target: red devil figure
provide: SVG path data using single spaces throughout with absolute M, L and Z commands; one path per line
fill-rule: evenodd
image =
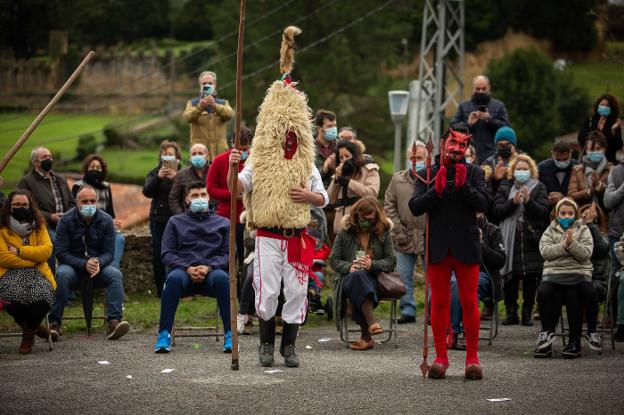
M 465 153 L 469 146 L 471 137 L 467 132 L 451 129 L 441 137 L 439 161 L 431 169 L 433 186 L 428 185 L 425 181 L 416 181 L 414 194 L 409 203 L 410 210 L 416 216 L 427 213 L 429 234 L 428 243 L 429 262 L 427 272 L 427 276 L 431 289 L 431 321 L 436 357 L 433 364 L 428 370 L 428 378 L 444 378 L 449 364 L 446 339 L 450 318 L 450 280 L 452 272 L 456 274 L 463 314 L 463 321 L 466 343 L 465 379 L 481 379 L 483 375 L 478 356 L 478 342 L 480 323 L 477 297 L 480 257 L 480 235 L 476 217 L 477 212 L 486 212 L 490 202 L 483 172 L 479 166 L 465 163 Z

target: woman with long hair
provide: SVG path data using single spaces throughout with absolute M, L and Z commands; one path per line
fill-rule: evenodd
M 374 347 L 373 335 L 382 334 L 384 330 L 374 316 L 373 310 L 378 304 L 381 297 L 376 279 L 377 275 L 381 272 L 389 272 L 394 271 L 396 264 L 396 258 L 390 233 L 392 223 L 387 217 L 380 202 L 374 196 L 365 196 L 354 204 L 349 215 L 344 218 L 344 228 L 337 234 L 330 257 L 331 266 L 338 276 L 338 280 L 335 284 L 334 293 L 337 320 L 341 320 L 343 316 L 343 303 L 346 298 L 350 299 L 353 319 L 361 328 L 361 339 L 351 345 L 352 350 L 368 350 Z
M 609 162 L 613 163 L 617 162 L 616 155 L 617 151 L 623 148 L 622 133 L 622 122 L 619 118 L 620 114 L 620 109 L 618 101 L 612 94 L 603 94 L 594 102 L 592 114 L 586 118 L 581 125 L 578 136 L 578 141 L 582 150 L 585 148 L 585 143 L 588 137 L 591 132 L 597 130 L 604 134 L 607 142 L 606 151 L 606 157 Z
M 19 189 L 10 193 L 3 205 L 0 214 L 0 302 L 8 303 L 3 306 L 7 311 L 22 328 L 22 340 L 19 350 L 20 355 L 31 353 L 34 342 L 34 335 L 47 339 L 50 334 L 49 329 L 41 323 L 54 301 L 55 280 L 47 262 L 52 253 L 52 243 L 46 228 L 46 223 L 31 195 L 28 191 Z

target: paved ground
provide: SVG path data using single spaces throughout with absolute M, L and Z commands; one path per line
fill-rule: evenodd
M 531 350 L 538 328 L 504 327 L 491 347 L 481 342 L 481 357 L 486 379 L 479 382 L 464 382 L 461 352 L 451 352 L 452 365 L 445 380 L 422 380 L 419 370 L 421 351 L 421 324 L 401 328 L 399 349 L 385 343 L 368 352 L 355 352 L 345 349 L 332 325 L 302 331 L 298 343 L 302 366 L 298 369 L 286 369 L 278 358 L 277 373 L 269 374 L 256 363 L 257 336 L 241 338 L 241 363 L 239 372 L 230 371 L 230 356 L 220 352 L 222 345 L 211 339 L 182 339 L 169 355 L 152 354 L 153 336 L 132 332 L 118 342 L 107 342 L 102 332 L 88 338 L 84 335 L 64 336 L 52 352 L 48 352 L 46 343 L 38 342 L 34 354 L 24 357 L 17 355 L 18 339 L 0 338 L 0 413 L 188 413 L 194 410 L 208 410 L 217 413 L 256 414 L 275 413 L 529 413 L 544 414 L 565 413 L 624 414 L 624 345 L 620 343 L 618 351 L 607 350 L 600 356 L 583 345 L 584 357 L 573 361 L 560 359 L 561 341 L 554 344 L 558 356 L 547 360 L 533 360 Z M 488 402 L 488 398 L 511 398 L 508 402 Z M 165 368 L 175 369 L 170 374 L 160 373 Z M 109 361 L 110 365 L 97 364 L 103 360 Z M 318 342 L 322 338 L 331 338 L 326 342 Z

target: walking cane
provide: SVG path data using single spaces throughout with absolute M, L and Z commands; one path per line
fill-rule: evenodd
M 428 293 L 429 289 L 429 251 L 430 217 L 428 212 L 426 215 L 425 240 L 425 283 L 424 306 L 424 328 L 422 360 L 420 367 L 424 379 L 425 378 L 430 368 L 430 367 L 427 361 L 429 352 L 428 341 L 428 331 L 429 309 Z M 434 147 L 431 136 L 431 134 L 425 148 L 428 152 L 426 162 L 426 188 L 428 191 L 431 181 L 431 157 Z
M 3 158 L 0 162 L 0 173 L 5 169 L 9 162 L 26 141 L 52 108 L 60 99 L 73 83 L 82 71 L 88 62 L 92 59 L 96 52 L 90 51 L 59 90 L 44 108 L 37 116 L 29 126 Z
M 236 256 L 236 237 L 237 211 L 236 213 L 237 199 L 231 196 L 230 209 L 229 259 L 229 281 L 230 303 L 230 315 L 232 338 L 232 357 L 231 370 L 239 370 L 239 356 L 238 343 L 237 320 L 237 290 Z M 240 0 L 239 29 L 237 51 L 236 90 L 236 113 L 234 143 L 234 148 L 240 151 L 240 132 L 241 128 L 240 124 L 242 115 L 242 73 L 243 47 L 245 20 L 245 0 Z M 237 194 L 238 180 L 236 175 L 232 175 L 231 195 Z M 230 170 L 234 171 L 238 171 L 238 161 L 230 164 Z

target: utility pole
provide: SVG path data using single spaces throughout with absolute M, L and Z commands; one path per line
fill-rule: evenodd
M 408 140 L 412 141 L 418 139 L 425 141 L 429 134 L 433 134 L 436 153 L 439 148 L 439 138 L 443 131 L 445 112 L 449 105 L 456 109 L 462 99 L 464 82 L 463 78 L 465 17 L 463 0 L 425 0 L 420 53 L 418 98 L 414 100 L 417 105 L 415 127 L 412 131 Z

